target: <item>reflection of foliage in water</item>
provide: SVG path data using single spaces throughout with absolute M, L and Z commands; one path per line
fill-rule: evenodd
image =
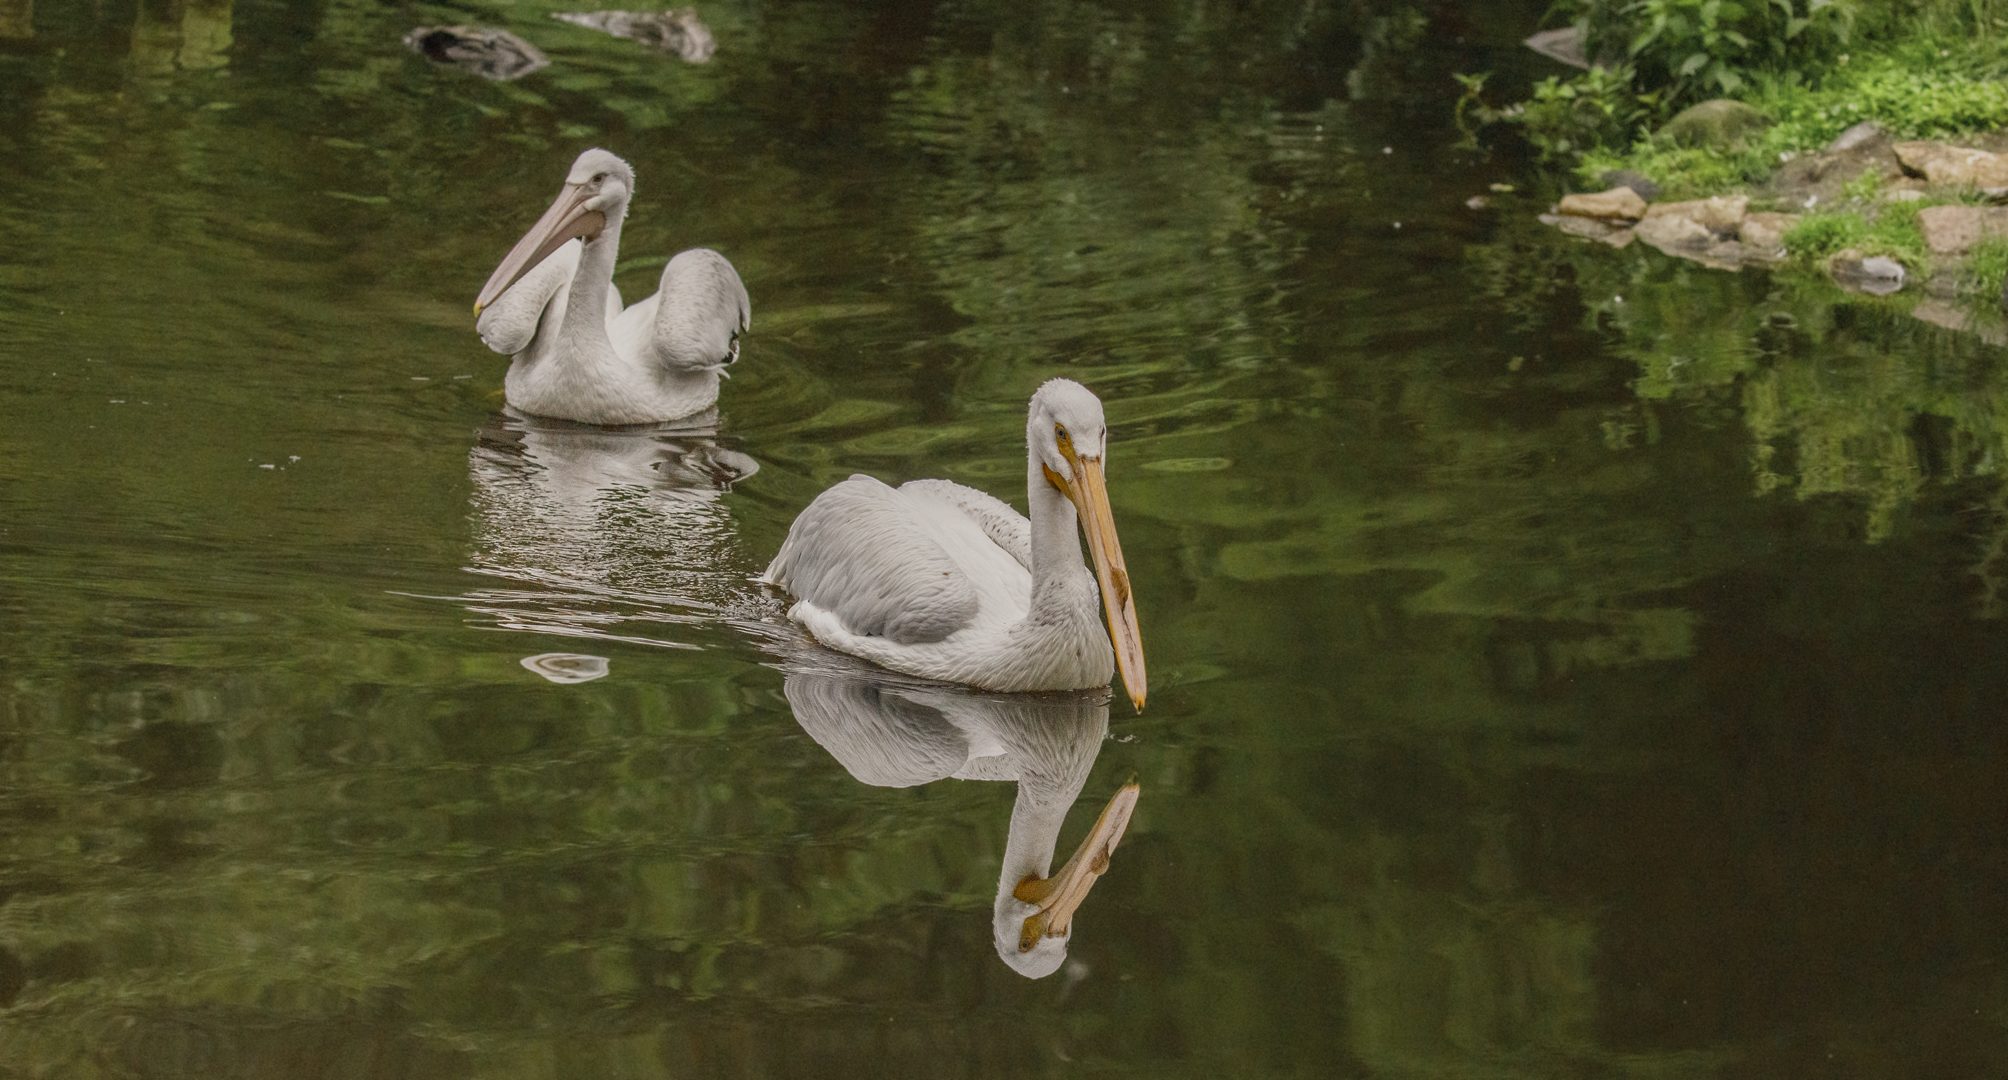
M 1800 498 L 1847 495 L 1864 503 L 1864 536 L 1870 543 L 1886 539 L 1925 484 L 1996 477 L 2008 455 L 2008 377 L 1997 350 L 1974 334 L 1958 334 L 1910 314 L 1915 296 L 1886 301 L 1844 294 L 1823 281 L 1716 272 L 1637 246 L 1621 252 L 1508 228 L 1504 237 L 1470 251 L 1474 274 L 1509 309 L 1533 313 L 1540 295 L 1562 287 L 1580 295 L 1584 320 L 1638 367 L 1635 388 L 1640 404 L 1717 402 L 1734 408 L 1752 434 L 1752 482 L 1760 494 L 1789 488 Z M 1984 324 L 1984 317 L 1927 299 L 1940 319 Z
M 1580 833 L 1554 862 L 1625 848 L 1625 829 L 1542 801 L 1558 790 L 1623 808 L 1641 733 L 1689 722 L 1682 665 L 1709 631 L 1675 591 L 1747 556 L 1744 481 L 1743 444 L 1629 389 L 1567 290 L 1543 297 L 1523 256 L 1509 313 L 1471 304 L 1444 263 L 1465 220 L 1398 189 L 1431 180 L 1355 154 L 1356 107 L 1273 87 L 1334 33 L 1328 5 L 787 5 L 706 7 L 723 51 L 699 71 L 542 19 L 548 3 L 478 9 L 549 44 L 563 65 L 530 86 L 445 78 L 397 44 L 410 12 L 370 2 L 240 10 L 227 80 L 40 55 L 0 73 L 39 84 L 0 96 L 0 142 L 41 171 L 40 218 L 4 209 L 6 314 L 53 354 L 119 358 L 113 378 L 176 389 L 175 412 L 119 414 L 127 437 L 76 438 L 104 401 L 34 389 L 0 436 L 10 577 L 0 585 L 4 740 L 0 1057 L 76 1074 L 283 1072 L 300 1060 L 368 1062 L 411 1075 L 658 1075 L 679 1067 L 802 1076 L 867 1059 L 890 1075 L 1016 1075 L 1061 1063 L 1157 1076 L 1302 1073 L 1308 1062 L 1406 1076 L 1704 1074 L 1713 1052 L 1609 1052 L 1599 1025 L 1648 966 L 1614 981 L 1596 965 L 1624 920 L 1602 910 L 1612 886 L 1541 867 L 1551 816 Z M 1076 950 L 1090 976 L 1032 997 L 994 962 L 985 923 L 1009 792 L 861 790 L 804 740 L 742 638 L 713 622 L 689 627 L 690 653 L 616 653 L 608 679 L 553 689 L 515 663 L 548 644 L 463 624 L 469 538 L 468 445 L 493 403 L 454 372 L 500 373 L 467 336 L 466 295 L 556 182 L 550 166 L 588 138 L 644 155 L 634 255 L 727 236 L 762 309 L 723 414 L 763 469 L 725 498 L 749 561 L 832 474 L 953 475 L 1009 495 L 1023 488 L 1023 401 L 1038 379 L 1071 370 L 1107 392 L 1120 456 L 1112 489 L 1154 650 L 1152 713 L 1118 720 L 1095 786 L 1136 767 L 1155 794 L 1096 896 L 1099 932 Z M 1378 101 L 1419 100 L 1388 80 L 1416 23 L 1397 12 L 1371 31 L 1355 84 Z M 1737 409 L 1733 380 L 1674 396 Z M 1429 215 L 1392 238 L 1385 208 Z M 43 537 L 38 518 L 88 535 Z

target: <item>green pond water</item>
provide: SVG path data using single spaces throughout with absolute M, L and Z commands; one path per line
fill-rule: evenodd
M 719 52 L 700 66 L 546 17 L 561 0 L 410 5 L 363 0 L 0 0 L 0 1077 L 1975 1077 L 2008 1075 L 2008 352 L 1928 320 L 1916 294 L 1873 301 L 1782 275 L 1720 273 L 1641 249 L 1591 249 L 1531 223 L 1547 202 L 1507 153 L 1454 150 L 1452 71 L 1546 74 L 1518 45 L 1541 5 L 721 1 L 700 6 Z M 1153 676 L 1147 711 L 1094 694 L 992 699 L 872 677 L 787 630 L 784 599 L 752 581 L 814 493 L 849 474 L 958 479 L 1023 505 L 1024 403 L 1056 374 L 1099 392 L 1110 419 L 1109 483 Z M 639 299 L 673 251 L 704 244 L 731 257 L 753 296 L 754 324 L 716 412 L 663 431 L 599 431 L 511 416 L 469 306 L 489 273 L 590 145 L 625 155 L 639 175 L 617 284 Z M 1028 979 L 1002 961 L 991 922 L 1015 807 L 1039 810 L 1062 859 L 1130 777 L 1143 789 L 1128 831 L 1049 978 Z M 400 42 L 417 25 L 505 26 L 549 53 L 550 67 L 505 84 L 427 62 Z

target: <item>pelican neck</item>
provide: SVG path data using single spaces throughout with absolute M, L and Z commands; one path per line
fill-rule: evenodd
M 606 343 L 607 351 L 613 351 L 607 331 L 607 296 L 611 285 L 618 253 L 621 220 L 626 208 L 624 204 L 607 212 L 608 222 L 596 239 L 584 243 L 578 268 L 573 277 L 561 331 L 569 340 L 594 339 Z
M 1045 478 L 1039 456 L 1034 449 L 1028 452 L 1028 490 L 1032 594 L 1029 615 L 1049 614 L 1073 608 L 1072 596 L 1063 590 L 1074 569 L 1085 566 L 1077 534 L 1078 518 L 1074 504 Z

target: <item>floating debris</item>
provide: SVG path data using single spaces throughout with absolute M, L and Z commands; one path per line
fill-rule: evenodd
M 572 684 L 590 681 L 606 676 L 609 672 L 609 661 L 605 658 L 586 654 L 546 653 L 523 658 L 520 662 L 523 667 L 554 683 Z
M 494 81 L 511 81 L 548 66 L 549 59 L 532 45 L 510 32 L 491 28 L 464 26 L 418 27 L 404 36 L 404 44 L 434 62 L 450 65 Z
M 694 6 L 678 10 L 657 12 L 606 11 L 551 14 L 553 18 L 602 31 L 613 36 L 634 40 L 692 63 L 704 63 L 716 52 L 716 42 L 710 31 L 700 20 Z

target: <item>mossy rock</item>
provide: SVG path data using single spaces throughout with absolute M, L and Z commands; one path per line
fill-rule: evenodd
M 1664 145 L 1732 150 L 1740 148 L 1775 122 L 1753 106 L 1727 99 L 1715 99 L 1691 106 L 1673 117 L 1654 134 L 1654 140 Z

